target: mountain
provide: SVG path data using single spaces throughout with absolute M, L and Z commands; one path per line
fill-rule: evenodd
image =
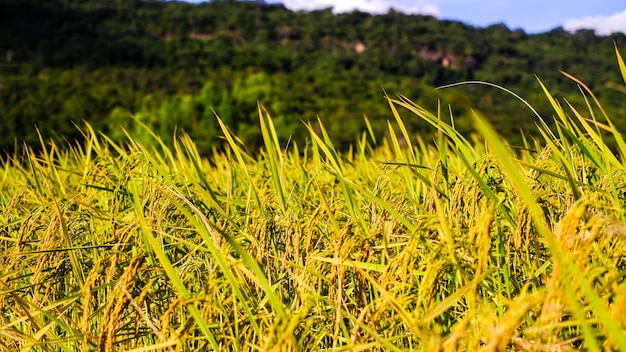
M 601 37 L 588 30 L 569 33 L 560 28 L 534 36 L 499 25 L 479 29 L 456 21 L 441 21 L 429 16 L 407 15 L 393 11 L 380 16 L 361 12 L 333 14 L 330 9 L 310 12 L 291 12 L 281 5 L 228 1 L 193 4 L 178 2 L 123 0 L 1 0 L 0 11 L 0 149 L 11 150 L 22 141 L 39 144 L 35 124 L 44 137 L 72 140 L 81 134 L 73 124 L 81 126 L 83 120 L 115 139 L 124 138 L 121 126 L 135 135 L 146 135 L 146 131 L 130 118 L 131 114 L 170 143 L 175 130 L 188 132 L 205 152 L 216 146 L 218 132 L 214 111 L 251 147 L 259 143 L 257 100 L 272 114 L 283 141 L 290 137 L 302 144 L 307 138 L 303 122 L 321 118 L 338 145 L 347 147 L 366 126 L 362 115 L 366 114 L 379 139 L 392 115 L 383 95 L 400 93 L 434 111 L 441 101 L 442 118 L 449 119 L 448 104 L 459 129 L 471 133 L 470 109 L 476 109 L 486 116 L 502 134 L 516 140 L 522 129 L 531 135 L 537 118 L 519 100 L 497 89 L 482 85 L 466 85 L 439 90 L 433 87 L 469 80 L 487 81 L 512 89 L 550 119 L 550 106 L 537 81 L 536 76 L 558 97 L 565 96 L 573 105 L 585 104 L 575 85 L 558 71 L 563 70 L 583 80 L 599 95 L 611 116 L 626 116 L 626 108 L 620 103 L 624 96 L 612 82 L 619 82 L 613 44 L 626 47 L 624 33 Z M 417 119 L 406 118 L 412 132 L 426 134 L 432 130 Z M 626 119 L 615 118 L 619 128 L 626 131 Z

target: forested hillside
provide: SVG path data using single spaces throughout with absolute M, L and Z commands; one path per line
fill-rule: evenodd
M 127 0 L 0 0 L 0 148 L 10 150 L 21 141 L 37 144 L 36 124 L 45 138 L 55 137 L 71 140 L 80 135 L 74 124 L 82 125 L 82 119 L 113 138 L 123 138 L 122 126 L 140 140 L 145 131 L 130 117 L 131 113 L 170 142 L 175 130 L 188 132 L 204 152 L 219 142 L 214 111 L 252 148 L 259 140 L 257 100 L 267 108 L 281 135 L 303 142 L 307 131 L 302 122 L 320 117 L 338 145 L 345 147 L 365 126 L 363 115 L 367 116 L 376 134 L 381 137 L 392 114 L 383 95 L 400 93 L 434 111 L 440 99 L 442 115 L 449 119 L 449 104 L 458 130 L 469 131 L 468 110 L 475 107 L 513 142 L 521 129 L 532 130 L 537 119 L 521 102 L 499 90 L 485 86 L 469 85 L 434 91 L 434 87 L 467 80 L 480 80 L 502 85 L 518 93 L 550 118 L 550 109 L 534 75 L 538 76 L 558 96 L 565 96 L 574 104 L 585 104 L 574 84 L 558 71 L 563 70 L 585 81 L 600 97 L 620 129 L 626 131 L 626 109 L 618 104 L 625 96 L 611 84 L 616 74 L 613 43 L 626 48 L 626 38 L 622 33 L 600 38 L 589 30 L 571 34 L 559 28 L 534 36 L 499 25 L 479 29 L 457 22 L 394 12 L 376 16 L 359 12 L 334 15 L 330 9 L 306 13 L 289 11 L 281 5 L 259 5 L 253 2 L 216 1 L 197 5 L 175 2 Z M 429 133 L 425 123 L 407 118 L 405 123 L 416 132 Z

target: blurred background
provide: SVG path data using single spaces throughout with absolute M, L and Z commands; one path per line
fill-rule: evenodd
M 307 134 L 303 123 L 320 117 L 338 147 L 347 148 L 365 129 L 364 114 L 369 119 L 376 135 L 381 138 L 392 115 L 384 96 L 402 94 L 432 111 L 442 110 L 442 118 L 449 119 L 452 112 L 457 128 L 468 134 L 472 132 L 470 109 L 477 109 L 512 143 L 521 143 L 521 131 L 532 136 L 537 120 L 533 113 L 512 96 L 488 86 L 466 85 L 436 91 L 435 87 L 471 79 L 501 84 L 519 94 L 550 120 L 553 113 L 535 77 L 539 77 L 556 97 L 563 97 L 586 112 L 585 102 L 575 84 L 558 71 L 563 70 L 586 82 L 596 93 L 620 130 L 626 131 L 626 106 L 622 103 L 625 93 L 614 83 L 620 81 L 613 45 L 626 49 L 626 6 L 614 1 L 596 2 L 586 9 L 569 2 L 507 1 L 480 1 L 447 0 L 423 2 L 374 0 L 370 1 L 239 1 L 185 2 L 138 0 L 0 0 L 0 149 L 9 153 L 25 142 L 36 147 L 39 143 L 37 128 L 45 140 L 80 141 L 84 121 L 115 140 L 124 140 L 124 129 L 140 141 L 151 143 L 147 132 L 135 120 L 141 121 L 169 143 L 183 130 L 193 138 L 203 154 L 221 146 L 215 113 L 253 150 L 260 144 L 257 103 L 261 103 L 273 118 L 282 141 L 291 138 L 299 144 L 306 144 Z M 433 131 L 424 122 L 401 111 L 405 122 L 414 133 L 427 135 Z

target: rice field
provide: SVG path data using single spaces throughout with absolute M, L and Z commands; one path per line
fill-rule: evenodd
M 83 126 L 84 143 L 60 146 L 44 140 L 37 152 L 26 146 L 22 154 L 6 157 L 0 170 L 0 351 L 194 351 L 198 350 L 469 351 L 572 351 L 626 351 L 626 142 L 603 111 L 600 103 L 584 84 L 571 77 L 589 103 L 583 110 L 551 96 L 547 88 L 541 86 L 554 108 L 555 127 L 550 128 L 538 114 L 536 123 L 543 139 L 528 139 L 524 148 L 511 148 L 478 113 L 474 119 L 477 136 L 469 140 L 457 132 L 450 117 L 429 112 L 404 97 L 388 98 L 390 109 L 389 138 L 380 141 L 369 130 L 346 152 L 337 151 L 321 123 L 309 124 L 310 140 L 301 144 L 278 140 L 269 114 L 259 107 L 259 120 L 265 148 L 250 152 L 220 121 L 226 147 L 203 159 L 185 134 L 169 148 L 154 134 L 154 144 L 146 147 L 130 137 L 120 144 Z M 428 141 L 410 134 L 402 120 L 420 118 L 432 124 L 437 138 Z M 626 74 L 626 67 L 617 53 L 621 72 Z

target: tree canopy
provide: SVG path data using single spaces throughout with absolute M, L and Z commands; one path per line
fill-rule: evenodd
M 215 145 L 218 133 L 215 112 L 251 147 L 260 141 L 256 102 L 262 103 L 273 117 L 280 135 L 302 141 L 307 136 L 303 122 L 320 117 L 338 145 L 345 146 L 365 127 L 363 115 L 367 115 L 375 133 L 381 135 L 392 115 L 383 95 L 400 93 L 431 109 L 440 103 L 446 117 L 449 104 L 459 128 L 469 132 L 471 127 L 466 117 L 472 108 L 482 112 L 502 134 L 514 140 L 521 130 L 532 131 L 537 119 L 520 101 L 496 89 L 476 84 L 434 91 L 434 87 L 467 80 L 481 80 L 503 85 L 524 97 L 540 111 L 549 115 L 549 105 L 539 87 L 536 77 L 574 104 L 585 104 L 575 85 L 558 71 L 562 69 L 586 82 L 602 99 L 621 130 L 626 130 L 625 107 L 619 102 L 625 97 L 610 84 L 617 79 L 613 45 L 625 46 L 625 35 L 598 36 L 585 29 L 571 34 L 560 28 L 534 36 L 499 24 L 480 29 L 456 21 L 442 21 L 430 16 L 408 15 L 392 11 L 379 16 L 357 11 L 334 15 L 330 9 L 308 12 L 291 12 L 281 5 L 228 1 L 193 4 L 179 2 L 124 0 L 0 0 L 0 149 L 9 150 L 22 141 L 38 144 L 36 126 L 43 136 L 72 140 L 80 135 L 75 126 L 85 119 L 96 129 L 116 138 L 123 137 L 123 128 L 138 136 L 145 132 L 130 116 L 134 116 L 170 142 L 175 131 L 187 131 L 205 152 Z M 416 119 L 404 119 L 415 133 L 429 133 L 429 128 Z

